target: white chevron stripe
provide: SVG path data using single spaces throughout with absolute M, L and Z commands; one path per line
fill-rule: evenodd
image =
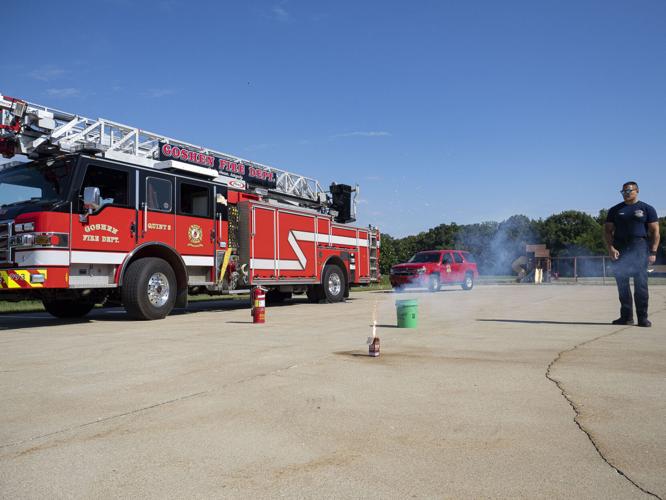
M 351 246 L 368 247 L 368 240 L 354 237 L 336 236 L 330 236 L 326 233 L 318 233 L 293 230 L 289 232 L 288 241 L 290 245 L 297 257 L 297 260 L 255 259 L 251 259 L 250 264 L 251 268 L 259 270 L 269 270 L 277 268 L 281 270 L 304 270 L 307 265 L 307 258 L 297 242 L 302 241 L 308 242 L 323 241 L 328 241 L 329 244 L 337 244 Z

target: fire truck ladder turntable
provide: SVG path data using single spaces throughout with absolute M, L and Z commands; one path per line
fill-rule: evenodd
M 8 158 L 20 153 L 34 159 L 63 153 L 94 152 L 109 158 L 153 168 L 159 168 L 157 157 L 160 141 L 174 146 L 273 172 L 277 183 L 276 187 L 269 190 L 275 194 L 300 200 L 312 208 L 326 208 L 327 195 L 317 180 L 207 148 L 101 118 L 92 119 L 14 98 L 0 94 L 0 154 Z M 214 169 L 197 166 L 190 170 L 221 180 L 227 178 Z

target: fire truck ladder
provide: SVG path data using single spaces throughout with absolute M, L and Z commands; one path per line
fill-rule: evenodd
M 59 153 L 91 152 L 100 153 L 105 157 L 155 168 L 160 141 L 166 143 L 200 153 L 223 158 L 230 161 L 267 170 L 275 174 L 277 186 L 269 191 L 306 201 L 311 206 L 322 207 L 326 205 L 327 195 L 317 180 L 214 150 L 101 118 L 92 119 L 13 98 L 0 94 L 0 154 L 6 157 L 21 154 L 33 158 L 53 155 Z

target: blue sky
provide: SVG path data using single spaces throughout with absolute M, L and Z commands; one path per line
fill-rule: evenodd
M 352 2 L 260 1 L 230 2 L 97 0 L 60 2 L 7 0 L 3 6 L 7 41 L 8 54 L 0 64 L 0 92 L 88 116 L 101 116 L 319 179 L 326 187 L 332 181 L 362 185 L 359 224 L 373 223 L 394 236 L 412 235 L 442 223 L 468 223 L 504 219 L 513 214 L 542 217 L 571 208 L 592 213 L 621 201 L 618 191 L 625 179 L 638 180 L 642 198 L 666 216 L 666 3 L 662 0 L 606 1 L 478 1 Z

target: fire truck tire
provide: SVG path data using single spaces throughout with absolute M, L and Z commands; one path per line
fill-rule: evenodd
M 309 285 L 307 288 L 306 295 L 310 303 L 318 303 L 323 300 L 324 296 L 323 287 L 320 285 Z
M 474 284 L 474 278 L 472 273 L 467 273 L 461 286 L 463 290 L 470 290 L 473 288 Z
M 272 289 L 274 290 L 269 290 L 266 294 L 266 304 L 270 306 L 270 305 L 281 304 L 286 300 L 292 298 L 292 292 L 282 292 L 279 290 Z
M 439 291 L 441 285 L 440 284 L 440 280 L 438 275 L 434 274 L 429 276 L 428 288 L 430 292 L 435 292 Z
M 161 258 L 145 257 L 132 262 L 126 270 L 122 290 L 122 302 L 128 314 L 135 319 L 146 320 L 162 319 L 170 313 L 174 307 L 177 293 L 177 284 L 175 274 L 170 265 Z
M 325 267 L 323 275 L 323 286 L 324 298 L 326 302 L 333 303 L 343 301 L 345 292 L 346 282 L 342 269 L 336 265 L 330 265 Z
M 51 300 L 43 299 L 43 303 L 44 307 L 49 314 L 58 318 L 73 318 L 82 317 L 89 313 L 94 307 L 94 302 L 82 301 L 71 299 Z

